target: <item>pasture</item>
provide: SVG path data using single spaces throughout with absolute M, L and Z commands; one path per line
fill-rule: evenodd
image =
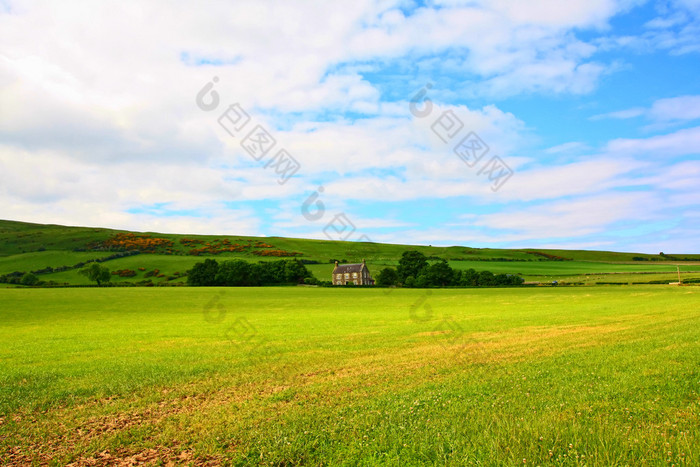
M 341 289 L 298 287 L 248 288 L 146 288 L 0 289 L 0 459 L 6 465 L 47 464 L 103 465 L 117 462 L 255 465 L 466 465 L 470 464 L 571 465 L 699 465 L 700 457 L 700 289 L 695 287 L 632 286 L 612 287 L 480 289 Z
M 568 261 L 452 261 L 448 263 L 456 270 L 474 269 L 478 271 L 488 270 L 494 273 L 519 274 L 527 281 L 549 282 L 556 280 L 572 283 L 592 284 L 611 281 L 628 283 L 658 280 L 676 281 L 676 265 L 668 262 L 632 262 Z M 185 284 L 184 274 L 197 262 L 201 262 L 208 257 L 153 254 L 140 254 L 108 261 L 103 264 L 113 271 L 124 269 L 132 270 L 137 274 L 131 278 L 112 277 L 113 282 L 134 283 L 150 278 L 156 284 Z M 0 275 L 16 271 L 29 271 L 47 267 L 72 266 L 78 262 L 109 256 L 108 252 L 48 251 L 24 253 L 0 257 Z M 87 285 L 92 283 L 75 268 L 66 271 L 41 274 L 40 279 L 60 284 Z M 318 264 L 310 264 L 306 266 L 318 280 L 330 280 L 334 265 L 326 259 L 320 259 Z M 687 262 L 680 265 L 683 280 L 696 280 L 700 278 L 700 262 Z M 379 260 L 370 258 L 367 263 L 374 277 L 383 267 L 396 267 L 398 260 Z M 271 259 L 232 254 L 215 256 L 218 262 L 234 259 L 242 259 L 253 262 Z M 158 275 L 149 276 L 149 273 L 157 269 Z
M 19 279 L 26 272 L 35 271 L 40 282 L 62 285 L 86 285 L 91 283 L 74 265 L 97 259 L 109 259 L 103 264 L 113 272 L 130 271 L 134 274 L 112 276 L 112 282 L 129 284 L 149 282 L 153 285 L 183 285 L 186 281 L 185 274 L 197 262 L 213 257 L 220 261 L 241 259 L 252 262 L 291 257 L 274 255 L 292 254 L 308 263 L 308 268 L 318 280 L 329 281 L 335 261 L 359 262 L 365 258 L 371 273 L 375 275 L 384 267 L 395 267 L 405 251 L 414 249 L 434 259 L 446 259 L 452 268 L 462 270 L 472 268 L 478 271 L 488 270 L 494 273 L 519 274 L 527 281 L 544 282 L 558 281 L 566 283 L 591 284 L 610 282 L 622 283 L 676 281 L 678 277 L 667 280 L 680 264 L 683 281 L 697 282 L 700 278 L 700 255 L 687 254 L 675 255 L 609 252 L 605 251 L 528 249 L 496 249 L 456 246 L 446 247 L 268 237 L 214 236 L 130 232 L 105 229 L 37 224 L 0 220 L 0 276 L 15 273 Z M 116 258 L 111 255 L 124 252 L 141 254 Z

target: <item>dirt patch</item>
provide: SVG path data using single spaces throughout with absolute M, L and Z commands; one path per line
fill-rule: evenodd
M 185 450 L 178 451 L 172 448 L 160 447 L 155 448 L 151 448 L 134 453 L 127 450 L 117 451 L 113 453 L 107 450 L 98 453 L 91 457 L 81 458 L 74 462 L 67 464 L 66 467 L 109 466 L 122 467 L 147 465 L 145 466 L 157 465 L 174 466 L 178 465 L 213 466 L 220 465 L 223 459 L 210 456 L 204 457 L 196 457 L 191 451 Z

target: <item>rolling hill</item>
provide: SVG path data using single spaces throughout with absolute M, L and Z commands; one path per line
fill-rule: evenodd
M 0 275 L 34 273 L 43 281 L 63 285 L 82 285 L 90 282 L 77 272 L 89 261 L 103 261 L 114 274 L 113 282 L 149 285 L 182 285 L 185 281 L 186 271 L 203 258 L 212 257 L 222 260 L 236 258 L 251 261 L 263 261 L 284 258 L 302 259 L 318 279 L 329 279 L 334 260 L 356 262 L 366 259 L 371 271 L 396 264 L 404 251 L 414 248 L 429 257 L 447 259 L 453 268 L 520 274 L 528 280 L 557 280 L 585 283 L 592 277 L 600 282 L 600 275 L 613 275 L 618 280 L 631 282 L 636 279 L 666 281 L 680 264 L 685 278 L 691 281 L 700 277 L 700 263 L 700 254 L 671 254 L 657 255 L 601 251 L 573 250 L 472 248 L 463 246 L 446 247 L 303 239 L 280 237 L 261 237 L 230 235 L 196 235 L 137 232 L 99 228 L 38 224 L 6 220 L 0 220 Z

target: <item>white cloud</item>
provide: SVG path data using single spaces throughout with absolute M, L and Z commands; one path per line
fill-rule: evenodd
M 593 42 L 605 50 L 621 48 L 631 49 L 638 52 L 651 52 L 659 50 L 664 50 L 673 55 L 681 55 L 700 52 L 700 8 L 696 0 L 671 0 L 667 2 L 657 2 L 655 6 L 658 12 L 659 16 L 647 22 L 644 26 L 644 31 L 636 35 L 612 36 L 598 38 Z
M 483 215 L 478 217 L 474 224 L 481 227 L 515 233 L 520 240 L 535 240 L 545 238 L 565 238 L 580 237 L 604 231 L 613 224 L 627 221 L 640 222 L 655 216 L 652 207 L 653 196 L 646 193 L 620 193 L 608 192 L 602 195 L 563 201 L 557 201 L 520 210 Z
M 686 155 L 692 155 L 700 153 L 700 127 L 692 127 L 694 128 L 683 129 L 672 133 L 637 139 L 625 138 L 615 139 L 608 143 L 606 150 L 612 154 L 640 154 L 653 155 L 660 158 L 665 158 Z
M 700 96 L 696 95 L 686 95 L 669 98 L 657 99 L 650 108 L 638 107 L 591 116 L 591 120 L 612 119 L 628 119 L 643 116 L 657 123 L 680 123 L 700 119 Z
M 688 95 L 671 98 L 661 99 L 654 102 L 649 112 L 649 117 L 657 121 L 672 121 L 676 120 L 685 121 L 700 119 L 700 96 L 694 95 Z
M 612 119 L 628 119 L 642 116 L 647 113 L 646 109 L 639 107 L 634 108 L 618 111 L 609 112 L 604 114 L 599 114 L 592 117 L 591 116 L 591 120 Z
M 590 150 L 587 144 L 583 142 L 577 141 L 573 142 L 569 142 L 554 146 L 546 149 L 544 153 L 551 154 L 564 154 L 580 152 Z
M 356 200 L 405 200 L 465 197 L 499 209 L 511 202 L 548 202 L 563 197 L 592 197 L 638 183 L 628 175 L 642 166 L 630 157 L 652 151 L 684 155 L 699 142 L 696 129 L 644 139 L 613 140 L 606 149 L 615 158 L 598 157 L 549 167 L 532 157 L 530 130 L 520 118 L 492 104 L 481 107 L 441 106 L 455 111 L 468 131 L 476 131 L 490 147 L 490 154 L 502 156 L 517 173 L 495 194 L 476 168 L 467 167 L 430 129 L 442 102 L 518 94 L 589 93 L 611 66 L 593 59 L 600 46 L 576 37 L 580 30 L 606 31 L 609 19 L 633 5 L 632 1 L 592 0 L 512 2 L 503 0 L 438 2 L 445 8 L 418 8 L 406 15 L 397 8 L 398 2 L 361 0 L 353 2 L 260 1 L 181 3 L 158 1 L 128 3 L 113 1 L 97 2 L 13 1 L 10 14 L 0 14 L 0 217 L 43 222 L 191 232 L 261 233 L 265 217 L 293 224 L 299 213 L 286 219 L 228 206 L 263 200 L 284 204 L 323 183 L 329 206 L 346 207 Z M 298 176 L 281 187 L 273 174 L 252 160 L 215 122 L 226 106 L 237 101 L 274 134 L 280 144 L 303 164 Z M 436 80 L 445 69 L 456 86 L 432 92 L 436 114 L 426 119 L 413 118 L 408 111 L 408 96 L 384 103 L 381 87 L 363 77 L 365 72 L 389 70 L 396 63 L 411 70 L 396 79 L 406 89 L 426 76 Z M 356 220 L 368 229 L 411 228 L 404 238 L 436 242 L 440 238 L 488 241 L 489 233 L 414 228 L 404 221 L 359 213 Z M 654 120 L 684 121 L 697 118 L 696 96 L 661 100 L 644 113 Z M 203 112 L 195 106 L 195 94 L 216 75 L 221 104 L 217 111 Z M 479 218 L 483 225 L 523 231 L 528 239 L 534 231 L 525 220 L 511 225 L 496 214 Z M 543 226 L 555 227 L 549 218 L 561 215 L 573 222 L 574 215 L 554 202 L 538 214 Z M 548 149 L 548 154 L 585 150 L 585 146 L 571 143 Z M 693 32 L 689 29 L 668 39 L 689 48 L 693 43 L 682 38 Z M 670 190 L 685 191 L 689 178 L 678 177 Z M 372 235 L 378 240 L 397 240 L 393 233 Z M 617 215 L 628 198 L 615 198 Z M 599 212 L 596 227 L 610 220 Z M 662 23 L 648 26 L 666 32 Z M 164 203 L 163 209 L 142 209 Z

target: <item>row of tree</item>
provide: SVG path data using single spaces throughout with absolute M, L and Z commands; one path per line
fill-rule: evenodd
M 27 286 L 45 285 L 46 283 L 38 278 L 35 272 L 15 272 L 0 276 L 0 283 L 20 284 Z M 79 271 L 80 274 L 86 276 L 89 280 L 94 281 L 100 286 L 110 281 L 111 277 L 109 269 L 91 260 L 88 266 Z
M 196 263 L 188 273 L 187 282 L 189 286 L 257 286 L 295 284 L 305 283 L 314 284 L 318 282 L 300 260 L 282 260 L 252 263 L 242 260 L 232 260 L 219 263 L 213 259 L 207 259 L 203 262 Z
M 282 260 L 253 263 L 238 259 L 220 262 L 213 259 L 206 259 L 205 261 L 196 263 L 188 273 L 187 282 L 189 286 L 257 286 L 295 284 L 330 284 L 330 282 L 317 281 L 301 260 Z M 404 252 L 397 268 L 384 268 L 376 277 L 377 285 L 384 286 L 425 287 L 464 286 L 507 286 L 520 285 L 524 282 L 520 276 L 508 274 L 494 274 L 489 271 L 477 271 L 473 269 L 462 271 L 452 269 L 444 259 L 429 258 L 416 250 Z M 108 283 L 111 278 L 109 269 L 93 261 L 86 267 L 80 270 L 81 274 L 100 285 Z M 37 277 L 31 273 L 16 272 L 0 277 L 0 281 L 31 286 L 40 285 Z
M 33 286 L 38 284 L 39 280 L 36 275 L 30 272 L 24 272 L 16 271 L 11 273 L 0 275 L 0 283 L 16 284 L 18 285 Z
M 447 286 L 505 286 L 522 285 L 524 279 L 516 275 L 506 274 L 494 274 L 489 271 L 477 271 L 473 269 L 463 271 L 455 270 L 449 266 L 446 260 L 440 259 L 430 264 L 427 257 L 418 251 L 412 250 L 403 253 L 397 268 L 386 268 L 380 271 L 376 278 L 377 285 L 384 286 L 424 287 Z

